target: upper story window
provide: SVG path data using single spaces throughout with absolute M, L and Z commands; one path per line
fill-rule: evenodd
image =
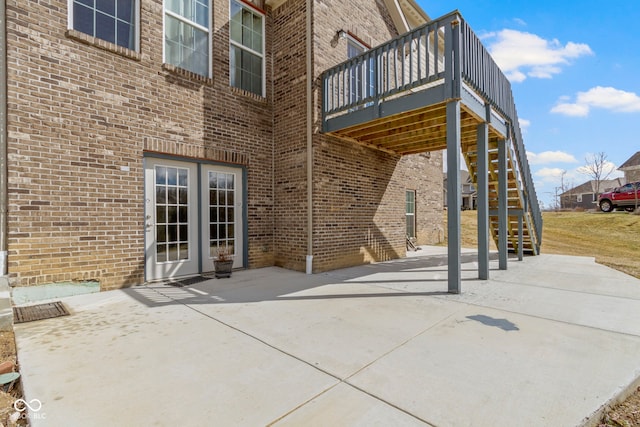
M 210 0 L 165 0 L 165 20 L 164 25 L 165 31 L 164 62 L 206 77 L 210 77 Z
M 137 50 L 138 40 L 138 0 L 70 0 L 71 6 L 69 10 L 69 25 L 71 29 L 81 32 L 131 50 Z
M 374 95 L 374 91 L 375 73 L 373 60 L 371 57 L 368 61 L 364 61 L 354 66 L 350 70 L 350 83 L 349 91 L 351 103 L 357 102 L 366 98 Z M 347 57 L 351 59 L 367 51 L 369 49 L 350 36 L 347 39 Z
M 251 92 L 260 96 L 264 96 L 264 77 L 265 73 L 264 58 L 264 16 L 249 6 L 237 0 L 231 0 L 230 5 L 230 83 L 232 87 L 236 87 Z

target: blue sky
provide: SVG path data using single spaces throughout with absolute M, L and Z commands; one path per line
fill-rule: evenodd
M 579 171 L 590 154 L 605 152 L 613 170 L 618 167 L 640 149 L 640 4 L 635 0 L 592 1 L 548 0 L 529 1 L 515 0 L 493 1 L 463 0 L 416 0 L 432 19 L 457 9 L 490 51 L 511 82 L 526 147 L 538 195 L 546 207 L 552 202 L 555 188 L 560 186 L 560 173 L 566 170 L 565 181 L 577 185 L 591 179 Z M 623 176 L 620 171 L 614 170 L 611 177 Z

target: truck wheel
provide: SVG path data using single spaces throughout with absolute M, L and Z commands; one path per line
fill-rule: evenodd
M 613 210 L 613 206 L 611 202 L 609 200 L 605 199 L 600 202 L 600 208 L 602 212 L 606 212 L 607 213 L 612 211 Z

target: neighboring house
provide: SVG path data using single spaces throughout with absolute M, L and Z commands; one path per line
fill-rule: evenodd
M 440 151 L 400 156 L 320 133 L 317 124 L 321 101 L 320 76 L 326 69 L 429 20 L 413 0 L 235 0 L 161 1 L 139 0 L 100 2 L 73 0 L 28 1 L 7 0 L 2 23 L 6 24 L 7 112 L 8 196 L 6 268 L 14 285 L 25 286 L 67 281 L 98 281 L 102 290 L 211 271 L 213 259 L 221 249 L 233 254 L 236 269 L 275 266 L 316 272 L 404 256 L 406 235 L 415 235 L 419 244 L 435 243 L 442 233 L 442 156 Z M 369 78 L 365 65 L 351 72 L 354 83 Z
M 598 195 L 619 186 L 624 185 L 625 181 L 624 178 L 617 178 L 615 179 L 600 181 L 599 190 L 598 192 L 596 188 L 596 180 L 591 180 L 586 182 L 560 194 L 560 209 L 574 209 L 578 208 L 591 209 L 597 208 L 598 200 Z
M 465 170 L 460 170 L 461 194 L 461 206 L 462 210 L 475 210 L 477 207 L 477 193 L 475 185 L 472 183 L 470 173 Z M 444 207 L 447 207 L 447 174 L 444 172 L 443 185 L 443 201 Z
M 621 165 L 618 169 L 624 172 L 626 182 L 640 181 L 640 150 L 634 154 L 634 155 Z

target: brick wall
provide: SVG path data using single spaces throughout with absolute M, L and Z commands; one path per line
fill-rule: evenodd
M 640 181 L 640 169 L 635 169 L 637 170 L 628 170 L 624 172 L 625 176 L 626 182 L 629 182 Z
M 212 78 L 204 78 L 162 63 L 162 0 L 141 0 L 140 52 L 133 52 L 67 29 L 67 0 L 27 1 L 7 0 L 9 98 L 9 273 L 19 286 L 71 280 L 99 280 L 104 290 L 143 282 L 144 272 L 144 181 L 143 160 L 145 152 L 242 165 L 247 167 L 249 267 L 278 265 L 303 271 L 307 249 L 305 70 L 305 0 L 289 0 L 266 16 L 266 98 L 229 88 L 228 0 L 213 1 Z M 320 72 L 346 58 L 346 41 L 337 39 L 336 32 L 345 28 L 373 47 L 396 34 L 382 1 L 314 0 L 313 5 L 314 31 L 314 203 L 314 250 L 316 271 L 404 255 L 405 189 L 416 189 L 419 243 L 433 242 L 441 235 L 441 154 L 400 158 L 320 134 Z
M 417 243 L 421 245 L 439 243 L 444 240 L 443 213 L 442 151 L 426 153 L 416 155 L 402 157 L 402 164 L 398 171 L 399 175 L 398 179 L 403 183 L 406 190 L 416 190 L 416 233 Z
M 274 116 L 274 166 L 275 234 L 274 238 L 275 250 L 275 265 L 304 271 L 307 251 L 307 193 L 306 92 L 306 11 L 305 0 L 290 0 L 273 11 L 273 39 L 272 52 L 274 72 L 273 81 Z
M 442 153 L 398 157 L 321 134 L 321 72 L 347 59 L 347 41 L 336 36 L 341 28 L 374 47 L 398 35 L 383 1 L 360 1 L 318 0 L 313 3 L 314 31 L 315 101 L 316 105 L 314 128 L 314 271 L 321 271 L 368 262 L 386 260 L 404 256 L 406 251 L 405 193 L 407 189 L 416 190 L 416 225 L 419 244 L 440 242 L 443 234 L 442 219 Z
M 131 52 L 78 33 L 67 34 L 67 0 L 29 1 L 8 0 L 7 4 L 9 99 L 9 273 L 20 286 L 60 281 L 97 279 L 104 290 L 142 282 L 144 261 L 143 230 L 143 152 L 147 150 L 188 157 L 245 164 L 248 170 L 249 263 L 253 268 L 273 263 L 272 110 L 270 100 L 229 89 L 228 30 L 228 1 L 214 1 L 214 18 L 213 40 L 213 79 L 203 78 L 162 65 L 162 0 L 141 1 L 140 53 Z

